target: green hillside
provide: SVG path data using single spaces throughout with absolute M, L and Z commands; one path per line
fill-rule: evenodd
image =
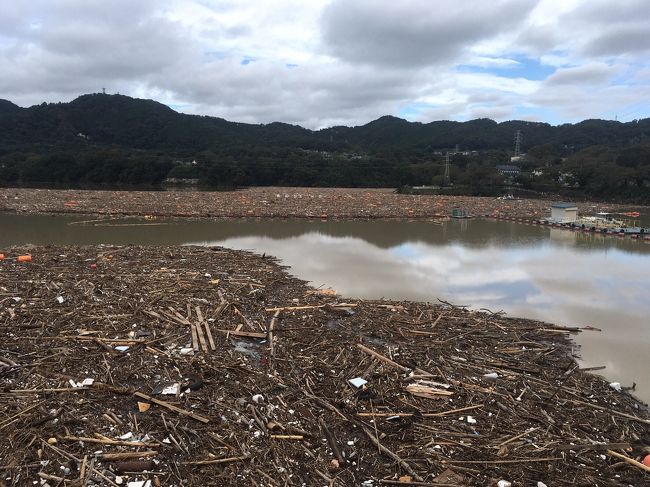
M 182 114 L 161 103 L 119 95 L 88 94 L 67 103 L 51 103 L 22 108 L 6 100 L 0 100 L 0 182 L 7 184 L 28 184 L 36 182 L 67 184 L 158 184 L 166 178 L 199 179 L 205 184 L 221 186 L 244 185 L 298 185 L 367 186 L 444 185 L 444 153 L 452 151 L 451 184 L 447 191 L 492 194 L 502 190 L 505 184 L 531 191 L 573 191 L 587 196 L 646 201 L 650 176 L 650 118 L 626 123 L 593 119 L 559 126 L 523 121 L 496 122 L 485 118 L 466 122 L 436 121 L 429 123 L 410 122 L 396 117 L 385 116 L 364 125 L 353 127 L 338 126 L 320 130 L 311 130 L 283 123 L 251 124 L 231 122 L 221 118 Z M 496 165 L 510 163 L 515 131 L 522 131 L 525 158 L 517 162 L 522 172 L 516 180 L 508 181 L 496 169 Z

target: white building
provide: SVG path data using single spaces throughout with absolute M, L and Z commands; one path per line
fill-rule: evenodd
M 557 223 L 571 223 L 577 221 L 577 207 L 574 203 L 560 202 L 558 203 L 554 203 L 551 207 L 551 216 L 550 220 Z

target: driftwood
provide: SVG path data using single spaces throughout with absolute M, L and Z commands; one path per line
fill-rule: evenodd
M 571 334 L 579 330 L 466 309 L 449 303 L 433 304 L 383 301 L 349 301 L 333 293 L 315 293 L 303 282 L 292 278 L 272 258 L 218 248 L 102 246 L 98 247 L 30 247 L 33 263 L 0 261 L 0 381 L 1 479 L 10 486 L 43 481 L 81 486 L 110 485 L 146 478 L 161 485 L 329 485 L 341 487 L 373 481 L 373 485 L 494 485 L 499 478 L 524 485 L 580 483 L 606 485 L 645 485 L 648 473 L 636 463 L 647 451 L 648 410 L 625 391 L 614 391 L 603 379 L 580 369 L 572 354 Z M 26 255 L 27 249 L 2 249 L 6 255 Z M 92 385 L 76 387 L 88 378 Z

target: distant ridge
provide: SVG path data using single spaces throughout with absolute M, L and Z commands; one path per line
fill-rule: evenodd
M 51 103 L 22 108 L 7 100 L 0 100 L 0 153 L 18 150 L 36 150 L 40 148 L 74 149 L 82 145 L 107 146 L 180 153 L 222 149 L 226 147 L 279 147 L 329 151 L 418 150 L 441 150 L 459 147 L 463 150 L 511 150 L 514 132 L 520 129 L 524 135 L 524 148 L 545 144 L 554 144 L 578 149 L 593 145 L 620 147 L 645 141 L 650 135 L 650 119 L 624 123 L 604 120 L 586 120 L 580 123 L 555 126 L 545 123 L 518 121 L 496 122 L 489 119 L 478 119 L 465 122 L 435 121 L 429 123 L 411 122 L 392 116 L 386 116 L 357 127 L 338 126 L 320 130 L 311 130 L 285 123 L 251 124 L 232 122 L 216 117 L 181 114 L 156 101 L 119 95 L 86 94 L 68 103 Z
M 0 101 L 0 185 L 55 184 L 59 186 L 136 185 L 159 188 L 162 182 L 205 185 L 210 187 L 285 186 L 396 187 L 408 192 L 410 186 L 423 186 L 443 194 L 495 195 L 516 193 L 524 195 L 561 195 L 562 199 L 592 198 L 650 204 L 650 119 L 624 123 L 597 119 L 562 125 L 522 121 L 496 122 L 492 120 L 413 122 L 387 115 L 356 127 L 337 126 L 315 131 L 285 123 L 251 124 L 228 121 L 223 118 L 182 114 L 159 102 L 120 95 L 87 94 L 67 103 L 45 103 L 24 109 L 6 100 Z M 515 132 L 523 133 L 522 152 L 526 156 L 512 161 Z M 517 171 L 505 174 L 499 167 L 516 163 Z
M 0 114 L 7 113 L 14 113 L 19 111 L 23 109 L 22 108 L 8 100 L 2 99 L 0 99 Z

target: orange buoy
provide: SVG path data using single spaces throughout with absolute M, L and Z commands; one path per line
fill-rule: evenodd
M 31 262 L 32 260 L 32 256 L 30 255 L 21 255 L 16 258 L 17 262 Z
M 643 465 L 650 467 L 650 454 L 649 454 L 645 456 L 642 462 Z
M 4 260 L 5 259 L 5 255 L 2 253 L 0 253 L 0 260 Z

